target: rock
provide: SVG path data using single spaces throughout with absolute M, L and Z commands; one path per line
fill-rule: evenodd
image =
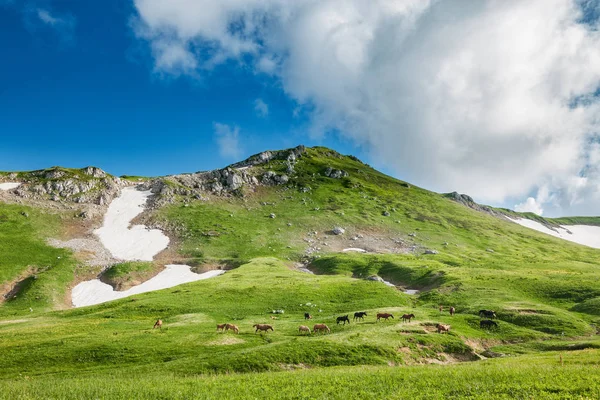
M 438 254 L 438 251 L 429 249 L 428 249 L 424 251 L 424 254 Z
M 486 249 L 487 252 L 494 253 L 494 250 L 490 248 Z
M 82 172 L 87 175 L 91 176 L 95 178 L 102 178 L 107 176 L 106 172 L 99 168 L 91 166 L 89 166 L 82 169 Z
M 24 211 L 20 213 L 20 214 L 26 218 L 30 217 L 28 216 L 30 215 L 26 212 Z
M 388 217 L 386 216 L 390 216 L 390 213 L 387 211 L 383 211 L 382 215 Z
M 411 233 L 407 236 L 413 237 L 416 237 L 416 233 Z
M 341 235 L 345 233 L 345 229 L 341 227 L 334 227 L 332 231 L 335 235 Z
M 348 172 L 347 172 L 343 170 L 334 169 L 330 167 L 327 167 L 324 173 L 324 175 L 330 178 L 338 179 L 349 176 Z
M 276 218 L 276 214 L 272 213 L 268 216 L 273 219 Z
M 380 277 L 376 275 L 373 275 L 368 277 L 365 279 L 371 281 L 384 282 L 383 278 Z

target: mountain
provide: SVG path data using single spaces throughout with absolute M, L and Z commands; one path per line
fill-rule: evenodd
M 392 374 L 398 380 L 400 372 L 386 372 L 390 365 L 449 364 L 442 373 L 483 385 L 488 376 L 461 362 L 485 363 L 504 384 L 492 397 L 509 396 L 514 381 L 539 378 L 538 365 L 548 366 L 561 350 L 567 360 L 597 358 L 600 297 L 600 250 L 547 235 L 512 222 L 522 218 L 562 232 L 560 226 L 597 225 L 594 218 L 548 219 L 480 205 L 465 195 L 436 193 L 382 174 L 356 158 L 323 147 L 299 148 L 264 152 L 220 170 L 160 177 L 115 177 L 94 167 L 77 170 L 56 167 L 41 171 L 0 174 L 0 183 L 10 189 L 0 190 L 0 279 L 5 300 L 0 307 L 0 333 L 4 367 L 0 377 L 13 387 L 41 397 L 61 397 L 69 389 L 86 398 L 82 374 L 100 388 L 118 376 L 116 387 L 96 395 L 100 397 L 136 397 L 122 372 L 147 382 L 149 393 L 170 389 L 199 374 L 217 374 L 213 389 L 230 384 L 274 394 L 267 375 L 244 375 L 229 379 L 222 374 L 308 369 L 296 376 L 300 380 L 332 382 L 363 371 L 367 382 Z M 142 282 L 156 282 L 176 270 L 165 265 L 188 265 L 196 272 L 226 271 L 223 275 L 147 293 L 135 292 Z M 122 291 L 133 290 L 130 296 L 89 307 L 72 308 L 75 296 L 89 295 L 102 282 Z M 325 322 L 331 329 L 331 334 L 300 337 L 297 326 Z M 564 384 L 560 396 L 590 395 L 598 384 Z M 497 327 L 481 328 L 479 310 L 495 310 Z M 240 326 L 240 335 L 216 332 L 214 325 L 227 322 Z M 123 225 L 113 229 L 106 225 L 121 211 L 131 213 Z M 254 323 L 272 323 L 275 332 L 254 333 Z M 579 364 L 570 361 L 559 377 L 577 375 Z M 449 393 L 432 372 L 431 391 Z M 535 386 L 530 395 L 544 397 L 552 392 L 543 385 Z M 393 313 L 395 320 L 375 322 L 377 312 Z M 37 383 L 18 383 L 18 374 L 37 377 Z M 451 324 L 450 334 L 437 334 L 435 325 Z M 351 325 L 336 325 L 336 317 L 349 314 Z M 414 366 L 406 374 L 429 374 L 432 370 Z M 351 320 L 356 311 L 367 311 L 364 323 Z M 132 232 L 139 236 L 130 243 L 120 237 Z M 399 316 L 414 313 L 412 322 L 402 322 Z M 508 369 L 520 372 L 519 378 L 499 372 Z M 151 329 L 158 318 L 163 319 L 163 329 Z M 368 394 L 385 393 L 376 384 Z M 470 394 L 459 378 L 460 394 Z M 173 383 L 162 384 L 165 375 L 173 378 Z M 126 256 L 136 249 L 144 256 Z M 594 369 L 587 372 L 591 379 L 599 374 Z M 280 372 L 280 378 L 287 381 L 289 372 Z M 304 321 L 304 313 L 312 314 L 312 320 Z M 450 305 L 457 311 L 453 317 L 448 312 Z M 146 239 L 153 245 L 143 252 Z M 326 383 L 315 386 L 328 391 Z M 344 370 L 327 368 L 346 365 Z

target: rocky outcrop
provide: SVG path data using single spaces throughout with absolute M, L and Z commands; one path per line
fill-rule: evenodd
M 120 188 L 126 185 L 120 178 L 111 176 L 99 168 L 93 167 L 88 167 L 81 169 L 69 169 L 57 167 L 53 167 L 48 169 L 14 174 L 15 178 L 23 183 L 13 192 L 17 196 L 28 199 L 45 200 L 90 204 L 106 205 L 120 193 Z
M 299 158 L 307 151 L 303 145 L 291 149 L 278 151 L 267 151 L 252 156 L 245 160 L 222 169 L 188 174 L 175 175 L 153 179 L 141 184 L 141 189 L 150 190 L 155 194 L 150 205 L 154 207 L 173 202 L 179 196 L 185 196 L 197 199 L 206 199 L 207 195 L 224 196 L 241 193 L 240 190 L 245 187 L 251 188 L 262 185 L 267 186 L 284 185 L 290 181 L 290 176 L 294 171 L 294 167 Z M 269 169 L 265 170 L 273 160 L 284 161 L 287 173 L 276 172 Z
M 459 203 L 465 206 L 480 212 L 485 212 L 497 216 L 502 214 L 495 211 L 491 208 L 487 206 L 478 204 L 469 196 L 465 194 L 460 194 L 456 192 L 449 193 L 443 194 L 443 196 Z
M 324 173 L 324 175 L 331 178 L 338 179 L 349 176 L 348 172 L 344 171 L 345 170 L 334 169 L 330 167 L 327 167 Z

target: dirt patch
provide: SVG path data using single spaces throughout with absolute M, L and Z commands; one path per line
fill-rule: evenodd
M 214 341 L 207 343 L 207 345 L 215 346 L 228 345 L 232 345 L 245 343 L 246 342 L 242 339 L 238 338 L 234 336 L 228 336 L 222 335 L 224 336 Z
M 297 364 L 288 364 L 278 363 L 280 364 L 276 364 L 283 370 L 289 371 L 291 370 L 293 370 L 306 369 L 310 367 L 305 364 L 301 363 Z
M 27 322 L 30 320 L 22 319 L 18 319 L 14 320 L 2 320 L 0 321 L 0 325 L 8 324 L 12 324 L 19 323 Z

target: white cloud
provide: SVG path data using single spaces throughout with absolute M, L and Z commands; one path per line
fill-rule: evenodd
M 61 19 L 53 16 L 46 10 L 41 9 L 37 9 L 37 14 L 40 20 L 45 23 L 50 25 L 54 25 L 62 23 L 65 21 Z
M 216 123 L 213 124 L 214 130 L 214 136 L 221 156 L 227 159 L 232 159 L 237 161 L 242 154 L 242 150 L 239 141 L 239 127 L 235 126 L 230 126 L 226 124 Z
M 253 60 L 257 71 L 267 70 L 278 77 L 286 94 L 310 111 L 313 133 L 324 134 L 333 129 L 370 149 L 373 158 L 395 169 L 400 177 L 434 190 L 465 192 L 484 202 L 499 203 L 511 198 L 522 198 L 541 187 L 549 193 L 544 200 L 555 210 L 600 213 L 600 151 L 590 143 L 591 135 L 600 128 L 600 104 L 593 95 L 600 85 L 600 29 L 595 21 L 582 22 L 580 0 L 523 0 L 519 1 L 415 0 L 299 0 L 292 2 L 284 0 L 134 0 L 138 13 L 138 35 L 152 44 L 157 69 L 167 73 L 180 72 L 179 64 L 160 61 L 175 47 L 187 66 L 187 73 L 229 60 Z
M 515 205 L 514 209 L 518 212 L 530 212 L 534 213 L 538 215 L 542 215 L 543 211 L 543 209 L 541 205 L 537 203 L 536 199 L 532 198 L 534 197 L 529 197 L 526 201 L 520 204 Z
M 269 106 L 261 99 L 259 98 L 254 101 L 254 109 L 258 116 L 263 118 L 268 116 L 269 112 Z

